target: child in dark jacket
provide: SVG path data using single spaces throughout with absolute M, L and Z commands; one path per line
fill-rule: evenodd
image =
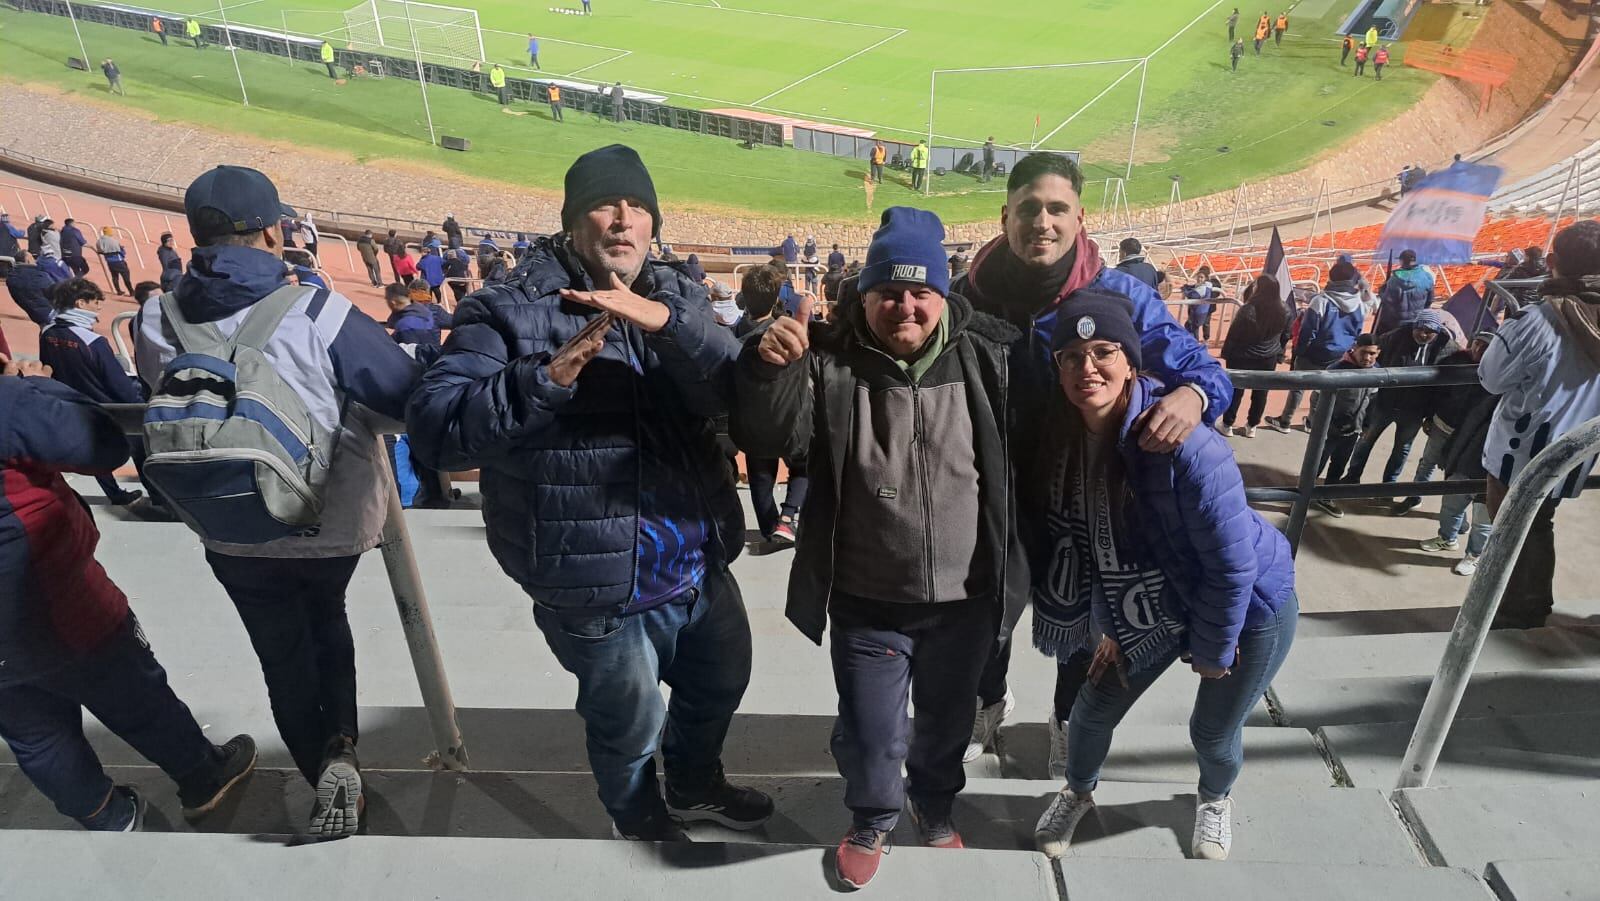
M 74 278 L 57 285 L 52 292 L 53 321 L 40 335 L 40 361 L 51 368 L 55 378 L 97 403 L 135 404 L 145 400 L 138 382 L 127 374 L 113 352 L 109 341 L 94 330 L 104 303 L 103 291 L 88 279 Z M 143 492 L 123 490 L 111 474 L 95 476 L 110 502 L 119 506 L 128 506 L 143 497 Z M 142 447 L 135 451 L 135 463 L 142 463 Z
M 90 399 L 51 379 L 45 365 L 0 358 L 0 661 L 0 736 L 10 745 L 20 769 L 61 812 L 93 831 L 139 831 L 146 803 L 132 787 L 113 784 L 84 736 L 80 720 L 84 708 L 176 782 L 185 817 L 195 820 L 213 811 L 255 766 L 256 748 L 249 735 L 239 735 L 220 748 L 207 739 L 188 708 L 174 694 L 123 594 L 94 558 L 99 536 L 92 516 L 62 477 L 64 471 L 108 472 L 127 458 L 127 445 L 116 423 Z
M 1369 406 L 1376 388 L 1357 388 L 1337 392 L 1323 391 L 1316 394 L 1313 403 L 1311 417 L 1315 420 L 1323 404 L 1333 403 L 1329 431 L 1318 466 L 1319 472 L 1325 469 L 1325 485 L 1342 482 L 1351 456 L 1361 436 Z M 1380 351 L 1376 336 L 1365 332 L 1357 338 L 1356 344 L 1339 360 L 1325 368 L 1331 371 L 1371 368 L 1376 366 Z M 1344 515 L 1342 508 L 1333 500 L 1318 499 L 1313 502 L 1318 508 L 1338 518 Z
M 1067 716 L 1066 783 L 1036 825 L 1035 844 L 1050 858 L 1065 854 L 1078 823 L 1096 807 L 1093 795 L 1111 746 L 1113 730 L 1140 696 L 1173 664 L 1184 659 L 1201 678 L 1189 727 L 1199 766 L 1198 802 L 1191 848 L 1196 859 L 1224 860 L 1231 850 L 1231 790 L 1242 769 L 1241 739 L 1244 723 L 1284 661 L 1293 640 L 1298 609 L 1291 552 L 1284 536 L 1248 507 L 1238 466 L 1225 441 L 1211 429 L 1196 429 L 1170 454 L 1147 451 L 1138 446 L 1143 413 L 1155 402 L 1156 381 L 1140 378 L 1141 340 L 1127 308 L 1115 298 L 1082 298 L 1057 321 L 1051 344 L 1064 400 L 1051 419 L 1045 462 L 1050 564 L 1034 575 L 1034 646 L 1058 661 L 1056 717 Z M 1060 710 L 1064 667 L 1092 652 L 1068 711 Z

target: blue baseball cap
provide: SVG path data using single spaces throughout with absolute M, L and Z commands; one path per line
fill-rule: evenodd
M 220 165 L 202 174 L 186 189 L 184 201 L 185 212 L 195 239 L 202 241 L 228 234 L 244 234 L 277 226 L 283 217 L 294 218 L 299 215 L 280 200 L 276 187 L 266 175 L 252 168 L 236 166 Z

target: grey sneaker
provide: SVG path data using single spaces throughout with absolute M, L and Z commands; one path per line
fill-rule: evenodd
M 1267 418 L 1263 423 L 1268 427 L 1278 432 L 1286 434 L 1291 433 L 1291 427 L 1288 421 L 1280 418 Z
M 1454 573 L 1461 576 L 1470 576 L 1474 575 L 1478 567 L 1479 561 L 1479 556 L 1468 553 L 1453 568 Z
M 1070 848 L 1072 835 L 1080 822 L 1096 806 L 1091 794 L 1079 795 L 1069 789 L 1063 788 L 1056 796 L 1036 824 L 1035 839 L 1037 849 L 1051 859 L 1059 858 Z
M 1064 781 L 1066 777 L 1067 761 L 1067 722 L 1056 719 L 1052 710 L 1049 722 L 1049 747 L 1048 770 L 1050 778 L 1059 781 Z
M 1231 848 L 1231 798 L 1225 798 L 1215 801 L 1198 803 L 1192 842 L 1193 858 L 1203 860 L 1222 861 L 1228 858 Z
M 970 740 L 962 758 L 964 764 L 974 761 L 987 749 L 992 748 L 1001 725 L 1015 707 L 1015 697 L 1008 688 L 1003 700 L 990 705 L 979 707 L 976 714 Z
M 315 788 L 316 798 L 310 822 L 309 833 L 320 838 L 341 838 L 356 834 L 364 805 L 361 776 L 353 740 L 342 736 L 331 741 Z

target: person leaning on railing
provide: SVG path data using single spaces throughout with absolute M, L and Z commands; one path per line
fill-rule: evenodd
M 1513 480 L 1535 455 L 1571 429 L 1600 414 L 1600 222 L 1585 219 L 1557 233 L 1553 243 L 1554 275 L 1540 288 L 1541 302 L 1525 308 L 1505 321 L 1480 363 L 1479 373 L 1484 389 L 1502 396 L 1490 426 L 1482 461 L 1488 473 L 1487 495 L 1490 514 L 1495 514 Z M 1560 500 L 1577 496 L 1594 460 L 1580 464 L 1539 509 L 1512 572 L 1493 627 L 1499 628 L 1531 628 L 1542 626 L 1553 609 L 1555 554 L 1553 519 Z

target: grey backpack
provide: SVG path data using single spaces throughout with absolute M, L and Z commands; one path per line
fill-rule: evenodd
M 143 473 L 179 517 L 204 539 L 237 544 L 258 544 L 312 530 L 320 523 L 324 489 L 340 424 L 319 422 L 312 416 L 304 399 L 279 374 L 262 350 L 297 301 L 317 291 L 310 287 L 284 286 L 253 305 L 231 337 L 224 337 L 215 323 L 188 323 L 173 293 L 161 296 L 162 315 L 176 338 L 178 355 L 166 366 L 150 400 L 143 428 L 148 452 Z

